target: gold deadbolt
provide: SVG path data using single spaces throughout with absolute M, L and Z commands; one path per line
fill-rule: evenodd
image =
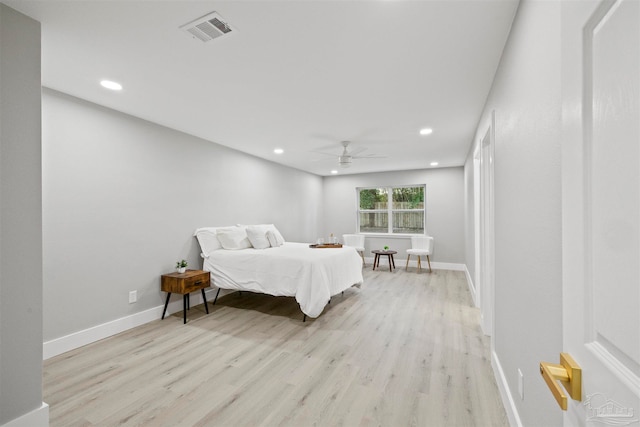
M 567 396 L 557 382 L 561 382 L 573 400 L 581 401 L 581 391 L 582 385 L 581 368 L 568 353 L 560 353 L 560 364 L 556 364 L 545 362 L 540 362 L 540 372 L 562 410 L 567 410 Z

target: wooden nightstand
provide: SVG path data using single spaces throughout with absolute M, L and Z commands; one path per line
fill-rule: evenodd
M 185 325 L 187 321 L 187 310 L 189 306 L 189 293 L 201 290 L 207 315 L 209 311 L 204 289 L 210 286 L 210 272 L 199 270 L 188 270 L 184 273 L 177 273 L 177 272 L 161 275 L 161 290 L 168 293 L 165 304 L 162 319 L 164 319 L 171 294 L 172 293 L 178 293 L 183 295 L 183 319 Z

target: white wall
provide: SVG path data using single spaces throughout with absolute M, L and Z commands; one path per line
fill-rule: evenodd
M 41 198 L 42 194 L 41 167 L 40 23 L 0 3 L 0 426 L 21 417 L 27 425 L 37 425 L 37 420 L 47 422 L 48 412 L 38 417 L 24 418 L 41 411 L 42 405 L 42 217 Z
M 51 90 L 45 89 L 43 95 L 43 215 L 44 253 L 44 337 L 46 341 L 162 305 L 163 297 L 160 291 L 160 275 L 172 271 L 176 260 L 187 258 L 191 267 L 202 267 L 198 245 L 192 234 L 197 227 L 230 225 L 237 223 L 275 223 L 287 240 L 313 241 L 320 227 L 322 188 L 322 178 L 237 152 L 228 148 Z M 138 303 L 128 304 L 128 296 L 130 290 L 137 290 Z
M 324 177 L 324 214 L 323 237 L 333 233 L 341 239 L 342 234 L 356 233 L 357 187 L 367 187 L 421 184 L 426 184 L 426 233 L 434 237 L 434 253 L 430 260 L 438 262 L 464 264 L 464 171 L 462 167 L 402 171 Z M 370 251 L 387 245 L 392 249 L 398 251 L 397 259 L 406 259 L 406 249 L 411 247 L 409 238 L 389 237 L 367 237 L 365 256 L 372 256 Z
M 495 80 L 475 136 L 475 141 L 479 140 L 490 125 L 491 110 L 496 110 L 495 137 L 495 328 L 494 334 L 495 360 L 501 368 L 517 414 L 525 426 L 562 425 L 562 414 L 539 373 L 539 361 L 557 359 L 562 346 L 561 221 L 560 139 L 561 125 L 560 49 L 560 3 L 524 0 L 520 4 Z M 518 368 L 524 373 L 524 400 L 518 396 Z M 467 176 L 473 176 L 473 146 L 466 164 Z M 473 209 L 466 209 L 466 226 L 472 225 Z M 467 264 L 471 263 L 472 248 L 467 247 Z M 467 236 L 466 245 L 473 245 L 473 240 Z M 466 186 L 473 186 L 472 180 L 466 180 Z

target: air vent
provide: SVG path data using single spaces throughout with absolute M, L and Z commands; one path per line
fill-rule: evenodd
M 205 42 L 209 41 L 234 31 L 224 20 L 220 15 L 214 12 L 186 24 L 180 27 L 181 30 L 185 31 L 195 38 Z

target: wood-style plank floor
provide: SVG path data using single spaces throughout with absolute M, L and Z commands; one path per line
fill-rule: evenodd
M 44 401 L 49 404 L 51 426 L 104 426 L 127 425 L 164 426 L 507 426 L 508 422 L 490 366 L 489 341 L 479 329 L 479 311 L 473 307 L 463 272 L 436 270 L 431 273 L 409 269 L 371 271 L 367 266 L 364 284 L 335 297 L 319 318 L 303 321 L 295 299 L 246 293 L 226 295 L 205 315 L 203 305 L 191 308 L 187 325 L 183 325 L 181 312 L 44 361 Z

